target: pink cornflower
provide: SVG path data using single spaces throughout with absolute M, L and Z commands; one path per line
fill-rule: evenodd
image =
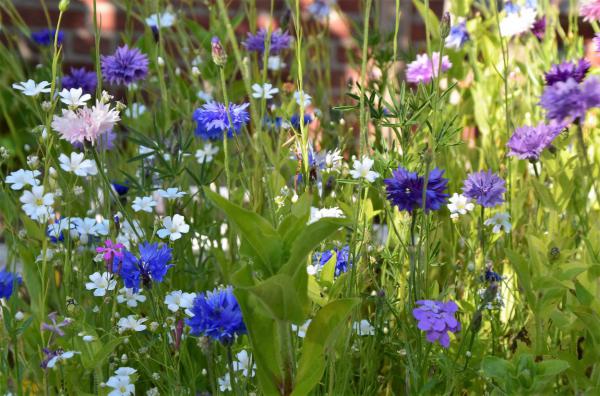
M 110 261 L 115 258 L 119 258 L 119 259 L 123 257 L 123 252 L 121 251 L 125 246 L 120 243 L 113 243 L 111 239 L 107 239 L 104 244 L 104 247 L 100 246 L 96 248 L 96 253 L 102 253 L 102 256 L 105 261 Z
M 600 20 L 600 0 L 589 0 L 580 5 L 580 15 L 583 17 L 584 21 L 596 21 Z
M 74 110 L 67 110 L 63 109 L 61 116 L 55 115 L 51 124 L 52 128 L 59 132 L 62 138 L 72 143 L 82 143 L 86 140 L 93 143 L 113 128 L 116 122 L 120 120 L 119 113 L 116 109 L 111 109 L 109 104 L 98 101 L 92 108 L 86 107 Z

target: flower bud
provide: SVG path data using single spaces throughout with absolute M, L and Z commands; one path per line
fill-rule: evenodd
M 442 39 L 444 39 L 449 36 L 451 25 L 451 19 L 450 14 L 449 12 L 445 12 L 442 17 L 440 25 L 440 34 Z
M 66 12 L 68 9 L 70 4 L 70 0 L 61 0 L 58 7 L 60 12 Z
M 218 37 L 214 36 L 211 41 L 212 53 L 213 62 L 219 67 L 223 67 L 226 63 L 227 59 L 227 55 L 224 50 Z

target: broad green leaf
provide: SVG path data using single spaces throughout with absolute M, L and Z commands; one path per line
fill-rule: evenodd
M 284 274 L 277 274 L 254 286 L 247 289 L 249 293 L 255 296 L 272 319 L 297 323 L 303 322 L 305 318 L 300 298 L 297 293 L 291 277 Z M 306 289 L 303 293 L 306 294 Z
M 332 250 L 332 255 L 330 259 L 326 262 L 321 271 L 320 278 L 323 282 L 333 283 L 335 274 L 335 270 L 337 262 L 337 254 L 336 252 Z
M 536 364 L 536 375 L 543 376 L 555 376 L 561 373 L 569 368 L 570 364 L 567 362 L 562 360 L 546 360 L 540 362 Z
M 511 374 L 514 370 L 513 365 L 509 362 L 505 360 L 495 356 L 486 356 L 482 361 L 481 367 L 485 374 L 490 377 L 498 379 L 503 380 Z

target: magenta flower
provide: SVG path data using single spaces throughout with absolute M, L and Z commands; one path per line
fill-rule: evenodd
M 121 251 L 125 246 L 120 243 L 114 243 L 109 239 L 105 241 L 104 246 L 100 246 L 96 248 L 96 253 L 101 253 L 104 260 L 107 261 L 111 261 L 115 258 L 119 258 L 119 259 L 123 258 L 123 252 Z
M 411 83 L 429 83 L 433 78 L 437 76 L 440 65 L 440 56 L 439 52 L 433 52 L 430 60 L 428 54 L 417 55 L 417 59 L 407 65 L 406 73 L 407 81 Z M 441 65 L 442 73 L 450 69 L 452 65 L 447 56 L 442 57 Z

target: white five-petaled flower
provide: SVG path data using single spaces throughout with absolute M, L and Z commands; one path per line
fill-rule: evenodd
M 46 81 L 42 81 L 38 85 L 34 80 L 30 79 L 26 82 L 14 83 L 12 86 L 14 89 L 22 91 L 23 94 L 27 96 L 36 96 L 42 93 L 50 93 L 50 83 Z
M 284 62 L 280 56 L 276 55 L 274 56 L 269 56 L 267 62 L 267 66 L 268 70 L 274 71 L 278 71 L 286 67 L 286 63 Z
M 308 106 L 312 103 L 312 97 L 303 91 L 297 91 L 295 92 L 294 93 L 294 98 L 299 106 L 303 103 L 303 107 L 307 107 Z
M 344 218 L 345 216 L 343 212 L 338 207 L 324 208 L 320 209 L 313 207 L 311 207 L 309 220 L 308 224 L 311 224 L 323 218 Z
M 64 361 L 71 358 L 77 353 L 79 353 L 80 352 L 72 351 L 66 351 L 64 352 L 58 353 L 47 362 L 46 365 L 47 368 L 53 368 L 56 364 L 57 363 L 61 361 Z
M 74 88 L 68 89 L 64 88 L 59 94 L 61 98 L 61 102 L 69 106 L 76 107 L 85 106 L 87 101 L 91 99 L 91 95 L 86 93 L 85 95 L 82 88 Z
M 102 224 L 97 222 L 96 218 L 70 218 L 71 228 L 71 235 L 76 238 L 78 237 L 81 243 L 86 244 L 88 243 L 90 237 L 101 235 L 103 234 L 102 229 L 103 228 Z
M 211 145 L 213 144 L 209 142 L 204 145 L 202 149 L 197 150 L 195 155 L 198 163 L 202 165 L 202 164 L 210 162 L 214 159 L 214 157 L 219 151 L 219 147 Z
M 29 217 L 34 220 L 44 221 L 50 217 L 52 206 L 54 203 L 54 195 L 51 193 L 44 194 L 44 190 L 43 186 L 33 186 L 31 191 L 26 191 L 25 190 L 19 201 L 23 203 L 22 208 Z
M 5 178 L 6 183 L 11 184 L 11 189 L 16 190 L 21 190 L 24 186 L 28 185 L 35 186 L 39 185 L 39 181 L 36 177 L 40 175 L 40 172 L 36 170 L 33 171 L 29 170 L 20 169 L 16 171 L 14 171 Z
M 503 228 L 506 233 L 511 233 L 512 226 L 510 222 L 510 215 L 505 212 L 500 213 L 496 213 L 492 218 L 485 220 L 484 224 L 487 226 L 494 225 L 492 230 L 494 233 L 498 233 L 502 231 Z
M 115 289 L 117 282 L 116 280 L 112 278 L 112 274 L 108 272 L 103 272 L 101 275 L 98 271 L 89 276 L 91 282 L 87 282 L 85 286 L 87 290 L 94 290 L 94 296 L 102 297 L 106 295 L 106 291 L 109 290 L 110 291 Z
M 219 388 L 221 392 L 229 391 L 233 390 L 232 389 L 230 377 L 230 375 L 227 371 L 224 376 L 218 379 Z
M 465 196 L 461 194 L 454 193 L 449 200 L 450 203 L 447 206 L 451 213 L 450 217 L 455 220 L 459 215 L 463 215 L 473 210 L 475 205 Z
M 273 88 L 272 84 L 268 83 L 260 84 L 256 83 L 251 86 L 253 91 L 252 96 L 257 99 L 272 99 L 274 95 L 279 92 L 279 88 Z
M 256 366 L 253 362 L 251 366 L 251 361 L 250 356 L 246 350 L 242 350 L 235 355 L 237 360 L 233 362 L 233 367 L 234 371 L 241 371 L 244 377 L 254 377 L 255 373 L 255 368 Z
M 125 303 L 129 307 L 137 307 L 138 303 L 144 302 L 147 297 L 140 293 L 134 293 L 133 289 L 124 287 L 120 289 L 117 298 L 117 303 Z
M 173 13 L 166 11 L 167 12 L 157 14 L 153 14 L 148 17 L 145 21 L 148 26 L 156 28 L 165 28 L 170 27 L 174 25 L 177 16 Z
M 175 188 L 160 189 L 157 192 L 159 196 L 165 199 L 170 200 L 181 198 L 186 195 L 186 192 L 182 191 L 181 192 L 178 188 L 174 187 Z
M 359 322 L 354 322 L 353 327 L 354 331 L 356 331 L 358 335 L 365 336 L 369 335 L 374 335 L 375 333 L 375 328 L 370 324 L 368 320 L 363 319 Z
M 140 332 L 140 331 L 144 331 L 147 327 L 143 324 L 148 318 L 142 318 L 138 319 L 135 315 L 127 315 L 129 316 L 120 318 L 117 324 L 119 333 L 122 333 L 129 330 Z
M 184 217 L 176 213 L 173 217 L 167 216 L 163 219 L 162 223 L 165 228 L 158 230 L 157 234 L 160 238 L 164 238 L 169 237 L 170 241 L 174 241 L 181 238 L 181 236 L 189 231 L 189 225 L 185 223 Z
M 127 376 L 120 375 L 116 375 L 109 378 L 106 383 L 107 386 L 113 389 L 112 391 L 108 393 L 108 396 L 129 396 L 135 394 L 135 385 L 131 383 L 131 379 Z
M 196 294 L 183 292 L 181 290 L 177 290 L 170 293 L 165 296 L 164 302 L 169 310 L 176 313 L 179 309 L 187 310 L 192 307 Z
M 135 212 L 143 211 L 145 212 L 152 213 L 153 209 L 153 207 L 157 205 L 157 202 L 150 196 L 146 197 L 136 197 L 132 203 L 132 207 Z
M 341 166 L 343 158 L 339 149 L 334 149 L 336 150 L 326 152 L 324 160 L 325 170 L 332 172 L 338 172 Z
M 63 153 L 59 156 L 60 166 L 64 171 L 74 173 L 75 175 L 83 177 L 96 175 L 98 172 L 95 162 L 84 158 L 84 154 L 80 153 L 72 152 L 69 157 Z
M 373 182 L 379 177 L 379 173 L 370 170 L 371 169 L 375 161 L 367 157 L 363 157 L 362 161 L 358 160 L 354 160 L 353 168 L 350 172 L 351 176 L 355 179 L 365 178 L 369 182 Z

